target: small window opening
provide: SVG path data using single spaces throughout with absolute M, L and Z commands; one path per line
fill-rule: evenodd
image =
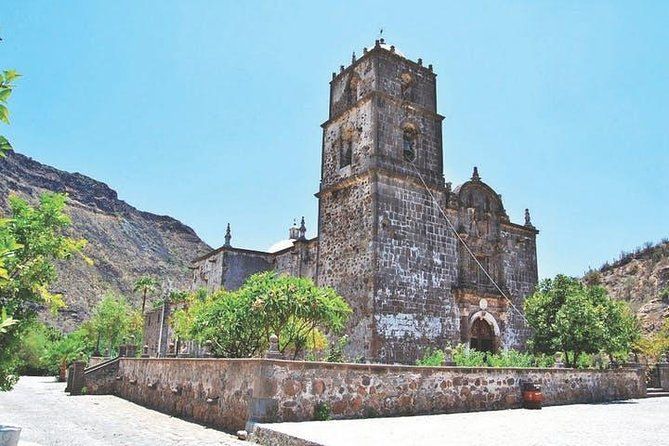
M 342 168 L 351 165 L 352 161 L 352 143 L 349 139 L 349 141 L 343 141 L 341 145 L 340 162 L 340 168 Z
M 404 130 L 403 137 L 403 156 L 406 161 L 413 162 L 416 157 L 416 152 L 415 148 L 416 144 L 416 132 L 413 128 L 408 128 Z
M 403 73 L 401 76 L 401 95 L 403 100 L 408 101 L 414 101 L 414 81 L 412 76 L 408 73 Z

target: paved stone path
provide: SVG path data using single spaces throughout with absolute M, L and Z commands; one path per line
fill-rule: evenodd
M 473 413 L 373 419 L 298 423 L 283 423 L 263 426 L 326 446 L 377 445 L 421 445 L 483 445 L 487 446 L 522 445 L 608 445 L 669 445 L 669 398 L 649 398 L 605 404 L 549 407 L 534 411 L 521 409 Z
M 0 424 L 19 425 L 22 429 L 20 446 L 50 445 L 85 446 L 133 446 L 240 445 L 249 445 L 225 433 L 181 420 L 140 406 L 114 396 L 69 396 L 63 392 L 65 385 L 44 377 L 23 377 L 12 392 L 0 392 Z

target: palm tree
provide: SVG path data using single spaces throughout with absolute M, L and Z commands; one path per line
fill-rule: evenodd
M 154 278 L 149 276 L 143 276 L 135 281 L 134 288 L 134 292 L 142 292 L 143 296 L 141 312 L 144 313 L 146 301 L 147 294 L 155 292 L 159 285 L 158 281 Z

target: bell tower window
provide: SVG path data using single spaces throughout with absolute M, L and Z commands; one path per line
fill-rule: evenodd
M 408 73 L 403 73 L 401 76 L 401 95 L 403 100 L 408 101 L 414 101 L 414 81 L 412 76 Z
M 350 78 L 346 86 L 345 92 L 347 105 L 351 106 L 357 102 L 358 98 L 358 87 L 360 80 L 356 73 L 353 73 Z
M 340 168 L 342 168 L 351 165 L 352 161 L 352 144 L 351 140 L 345 140 L 341 141 L 340 148 Z
M 416 144 L 417 134 L 416 130 L 412 127 L 406 127 L 403 132 L 403 156 L 404 160 L 411 162 L 415 161 L 416 155 Z

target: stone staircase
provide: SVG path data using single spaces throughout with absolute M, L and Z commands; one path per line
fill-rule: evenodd
M 646 397 L 648 398 L 661 397 L 669 397 L 669 391 L 665 391 L 661 388 L 648 388 Z

